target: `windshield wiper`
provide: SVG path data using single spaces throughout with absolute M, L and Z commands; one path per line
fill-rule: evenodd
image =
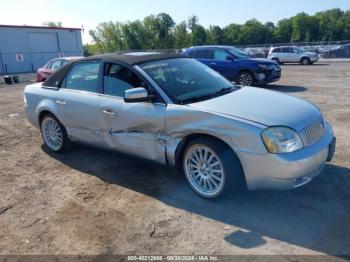
M 190 102 L 194 102 L 200 100 L 207 99 L 215 97 L 219 95 L 225 94 L 231 92 L 233 89 L 233 87 L 226 87 L 214 92 L 199 96 L 195 96 L 181 100 L 178 102 L 181 104 L 189 103 Z

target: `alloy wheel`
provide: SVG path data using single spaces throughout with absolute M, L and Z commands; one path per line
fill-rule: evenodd
M 184 161 L 184 168 L 187 179 L 191 185 L 194 190 L 199 194 L 203 196 L 208 198 L 217 196 L 222 190 L 224 186 L 225 182 L 225 174 L 223 165 L 220 159 L 215 152 L 208 147 L 204 145 L 195 145 L 188 150 L 185 156 Z
M 246 86 L 252 86 L 254 82 L 253 76 L 249 73 L 243 73 L 239 75 L 238 80 L 239 85 Z
M 50 149 L 54 151 L 58 151 L 62 148 L 63 142 L 63 132 L 61 127 L 58 122 L 54 118 L 50 117 L 45 117 L 42 122 L 41 127 L 43 138 L 45 142 L 45 143 Z

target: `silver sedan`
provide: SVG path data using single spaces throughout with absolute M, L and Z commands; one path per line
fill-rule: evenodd
M 235 86 L 215 71 L 195 60 L 168 54 L 139 52 L 103 55 L 75 61 L 63 67 L 45 82 L 26 86 L 24 93 L 25 108 L 29 121 L 41 130 L 45 145 L 54 152 L 62 152 L 70 148 L 73 141 L 113 150 L 154 161 L 174 167 L 185 175 L 192 189 L 201 196 L 207 198 L 217 198 L 245 186 L 249 189 L 292 189 L 306 184 L 321 172 L 327 161 L 331 161 L 335 147 L 335 139 L 331 127 L 324 119 L 319 109 L 314 105 L 306 101 L 279 93 L 258 88 Z

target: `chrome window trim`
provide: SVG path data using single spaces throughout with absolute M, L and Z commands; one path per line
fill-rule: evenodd
M 90 95 L 94 95 L 98 97 L 103 97 L 110 98 L 118 100 L 122 100 L 125 104 L 126 102 L 124 101 L 124 97 L 123 97 L 108 95 L 100 93 L 91 92 L 82 90 L 78 90 L 72 89 L 62 88 L 62 90 L 63 90 L 76 93 L 86 94 Z M 150 102 L 137 102 L 140 103 L 145 103 L 157 105 L 161 105 L 166 106 L 166 104 L 165 103 L 157 102 L 154 103 Z
M 59 88 L 60 87 L 56 87 L 44 86 L 42 84 L 41 88 L 45 89 L 49 89 L 58 90 Z
M 167 104 L 174 104 L 174 102 L 170 99 L 159 85 L 146 73 L 137 65 L 134 65 L 133 68 L 135 68 L 138 72 L 139 73 L 148 81 L 159 94 L 163 99 L 166 103 Z

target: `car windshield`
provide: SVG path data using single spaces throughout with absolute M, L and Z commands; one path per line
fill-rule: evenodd
M 206 100 L 232 91 L 234 89 L 234 85 L 223 77 L 217 72 L 194 59 L 184 58 L 177 58 L 173 59 L 154 61 L 141 64 L 140 66 L 164 91 L 175 103 L 183 104 L 202 100 Z
M 234 47 L 231 47 L 227 49 L 229 52 L 237 58 L 240 59 L 244 59 L 251 58 L 248 54 L 244 52 L 239 49 Z

